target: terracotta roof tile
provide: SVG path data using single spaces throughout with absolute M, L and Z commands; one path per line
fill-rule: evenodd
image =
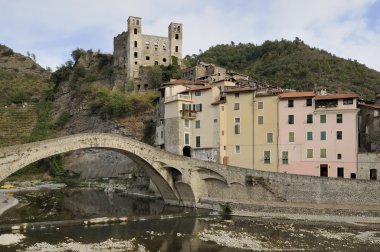
M 196 87 L 185 90 L 181 92 L 180 93 L 180 94 L 184 93 L 193 92 L 191 91 L 203 90 L 210 89 L 214 86 L 203 86 L 199 87 Z
M 288 92 L 279 94 L 279 98 L 281 99 L 294 98 L 299 98 L 310 97 L 314 97 L 315 95 L 315 93 L 311 91 L 307 91 L 309 92 Z
M 358 107 L 363 107 L 375 109 L 380 109 L 380 104 L 358 104 Z
M 182 79 L 176 79 L 178 80 L 174 80 L 169 82 L 163 83 L 163 85 L 205 85 L 205 82 L 201 81 L 194 81 Z
M 336 99 L 353 98 L 358 98 L 358 95 L 354 93 L 344 93 L 346 94 L 340 93 L 337 94 L 320 95 L 319 95 L 315 97 L 315 100 L 327 100 Z

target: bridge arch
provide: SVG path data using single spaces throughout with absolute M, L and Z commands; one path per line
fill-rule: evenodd
M 154 183 L 161 194 L 165 202 L 169 204 L 181 204 L 180 200 L 172 182 L 173 180 L 170 173 L 164 168 L 160 162 L 156 162 L 159 150 L 155 148 L 135 140 L 118 135 L 101 133 L 85 133 L 32 143 L 8 147 L 0 149 L 0 182 L 4 179 L 20 169 L 28 165 L 44 158 L 76 150 L 93 148 L 113 150 L 125 155 L 142 167 L 146 173 Z

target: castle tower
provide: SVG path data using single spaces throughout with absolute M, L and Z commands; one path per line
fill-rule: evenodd
M 141 65 L 142 51 L 142 21 L 140 17 L 134 17 L 130 16 L 128 19 L 127 44 L 126 46 L 127 50 L 127 64 L 126 68 L 127 72 L 127 76 L 130 78 L 134 78 L 138 77 L 139 67 Z
M 182 35 L 183 31 L 182 28 L 182 24 L 176 23 L 171 23 L 168 28 L 169 47 L 170 51 L 170 64 L 172 64 L 172 56 L 174 56 L 178 58 L 178 64 L 181 64 L 182 54 Z

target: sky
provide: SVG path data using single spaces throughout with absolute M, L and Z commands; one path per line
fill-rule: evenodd
M 356 60 L 375 70 L 380 71 L 380 0 L 321 0 L 315 1 L 303 0 L 144 0 L 0 0 L 0 43 L 5 45 L 22 54 L 34 53 L 39 64 L 43 67 L 49 66 L 54 70 L 69 59 L 72 51 L 77 48 L 100 50 L 106 53 L 113 53 L 113 37 L 126 30 L 128 16 L 142 16 L 142 34 L 167 36 L 167 28 L 170 22 L 183 23 L 183 57 L 187 54 L 198 54 L 200 50 L 206 51 L 210 46 L 235 42 L 261 44 L 267 40 L 283 39 L 292 40 L 297 36 L 310 46 L 320 48 L 346 59 Z

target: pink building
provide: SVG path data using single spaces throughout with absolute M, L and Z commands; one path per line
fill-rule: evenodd
M 278 172 L 284 172 L 296 174 L 333 177 L 356 178 L 357 170 L 357 127 L 358 123 L 357 94 L 337 94 L 317 95 L 313 92 L 291 92 L 279 94 L 278 112 L 279 134 L 278 146 L 279 160 Z

